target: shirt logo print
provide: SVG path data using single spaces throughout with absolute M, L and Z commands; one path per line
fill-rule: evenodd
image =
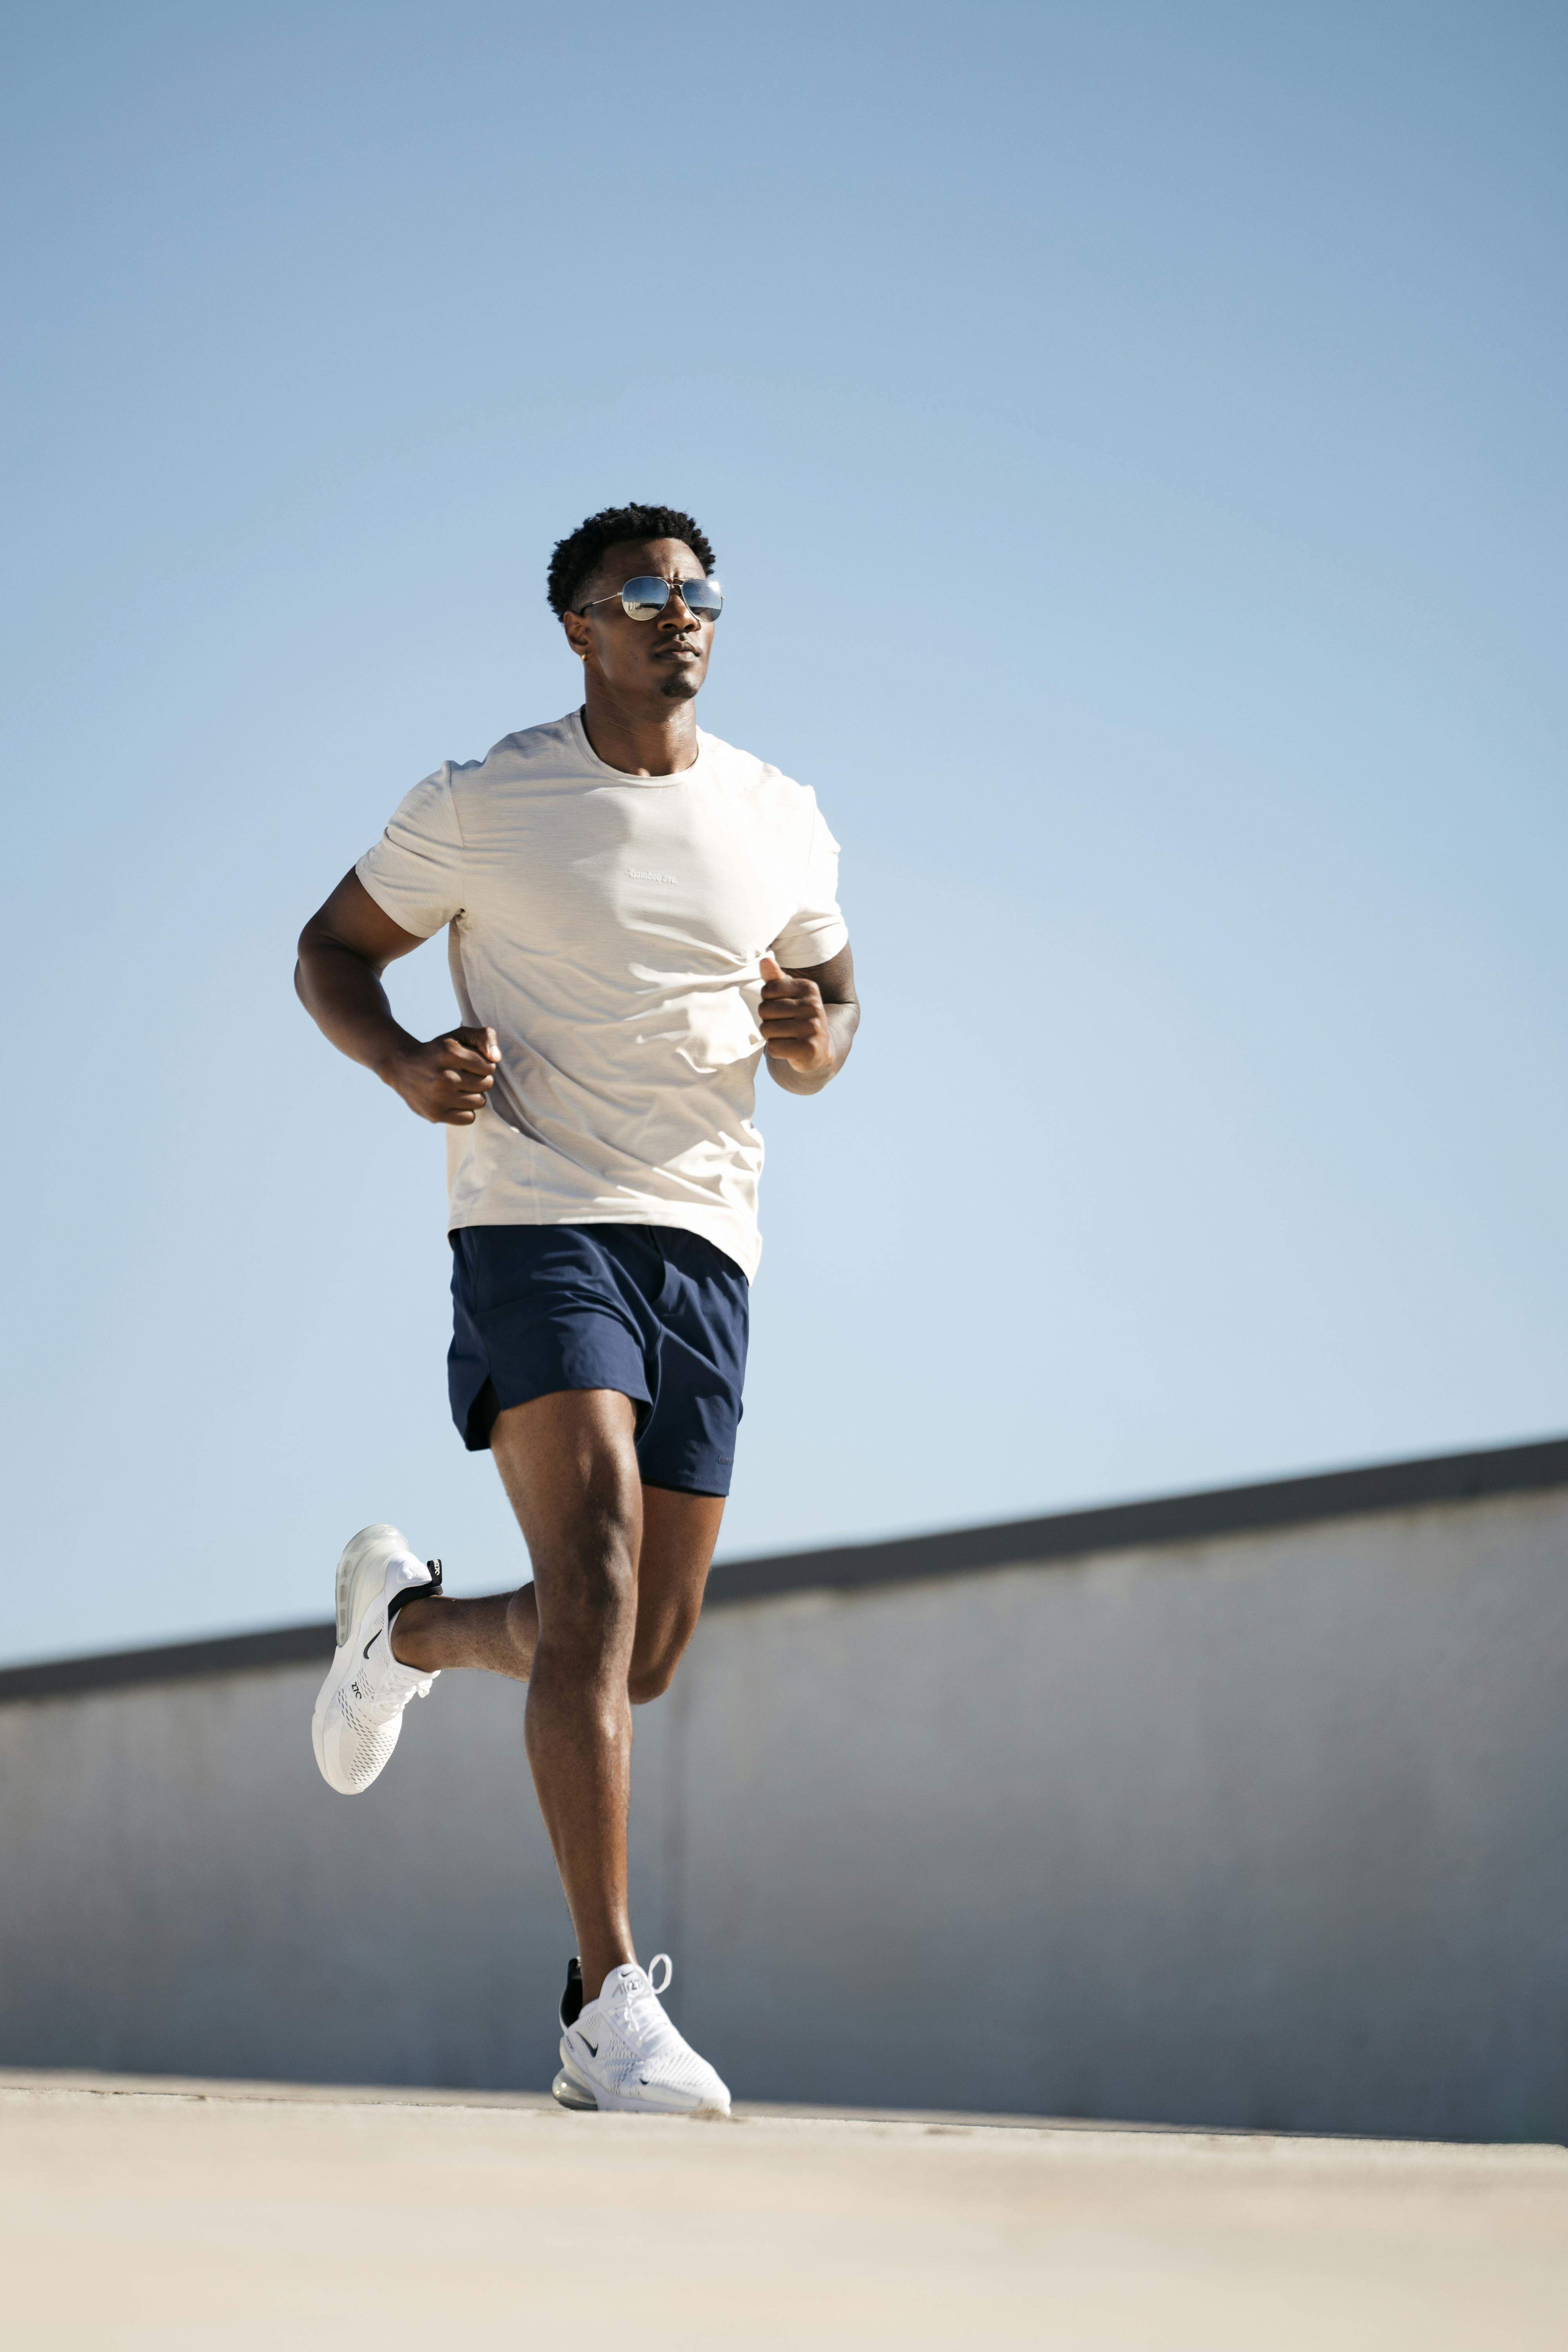
M 679 877 L 674 875 L 656 870 L 628 867 L 626 871 L 627 878 L 640 881 L 668 885 L 677 885 Z

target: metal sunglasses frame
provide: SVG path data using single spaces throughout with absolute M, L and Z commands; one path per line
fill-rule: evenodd
M 719 612 L 709 613 L 686 605 L 692 620 L 716 622 L 723 606 L 723 593 L 717 583 L 707 579 L 686 581 L 669 579 L 655 574 L 640 574 L 627 580 L 618 591 L 588 602 L 577 609 L 581 614 L 605 602 L 619 602 L 629 619 L 641 623 L 659 618 L 668 608 L 671 590 L 680 592 L 682 604 L 686 603 L 684 587 L 701 585 L 714 588 L 720 598 Z M 659 579 L 666 589 L 665 600 L 656 612 L 645 615 L 633 614 L 626 604 L 626 589 L 655 579 Z

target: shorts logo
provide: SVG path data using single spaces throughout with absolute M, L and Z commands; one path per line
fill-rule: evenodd
M 678 884 L 678 877 L 673 875 L 649 869 L 627 868 L 626 872 L 628 879 L 668 885 Z

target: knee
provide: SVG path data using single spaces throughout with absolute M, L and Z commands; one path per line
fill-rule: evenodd
M 644 1661 L 634 1658 L 628 1675 L 628 1696 L 632 1705 L 644 1705 L 663 1696 L 670 1686 L 678 1662 L 678 1653 Z
M 633 1705 L 644 1705 L 661 1696 L 668 1691 L 694 1628 L 695 1620 L 664 1624 L 650 1635 L 639 1628 L 628 1674 L 628 1696 Z
M 571 1559 L 555 1564 L 549 1579 L 548 1601 L 540 1598 L 540 1643 L 596 1660 L 625 1647 L 636 1618 L 637 1580 L 630 1543 L 618 1530 L 605 1529 L 574 1548 Z

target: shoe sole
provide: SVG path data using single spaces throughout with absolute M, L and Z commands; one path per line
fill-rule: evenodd
M 357 1629 L 372 1593 L 378 1597 L 384 1585 L 385 1557 L 377 1574 L 372 1556 L 376 1549 L 390 1544 L 400 1551 L 409 1549 L 400 1530 L 389 1523 L 375 1523 L 359 1531 L 343 1549 L 335 1573 L 335 1643 L 340 1650 L 350 1641 L 351 1633 Z
M 557 2073 L 552 2084 L 552 2095 L 563 2108 L 573 2112 L 596 2112 L 598 2104 L 591 2089 L 574 2070 L 563 2065 Z
M 336 1646 L 332 1664 L 317 1696 L 311 1724 L 313 1753 L 323 1779 L 335 1792 L 352 1796 L 363 1790 L 341 1787 L 329 1771 L 325 1752 L 325 1729 L 328 1706 L 352 1654 L 352 1648 L 371 1601 L 378 1600 L 384 1589 L 387 1553 L 382 1549 L 390 1543 L 398 1549 L 408 1549 L 400 1530 L 389 1523 L 375 1523 L 359 1531 L 345 1547 L 336 1567 L 334 1589 Z M 382 1549 L 379 1566 L 374 1555 Z
M 552 2084 L 552 2095 L 563 2108 L 573 2112 L 601 2112 L 681 2117 L 729 2117 L 730 2107 L 709 2104 L 693 2106 L 662 2106 L 648 2101 L 621 2096 L 592 2084 L 573 2062 L 563 2046 L 563 2063 Z

